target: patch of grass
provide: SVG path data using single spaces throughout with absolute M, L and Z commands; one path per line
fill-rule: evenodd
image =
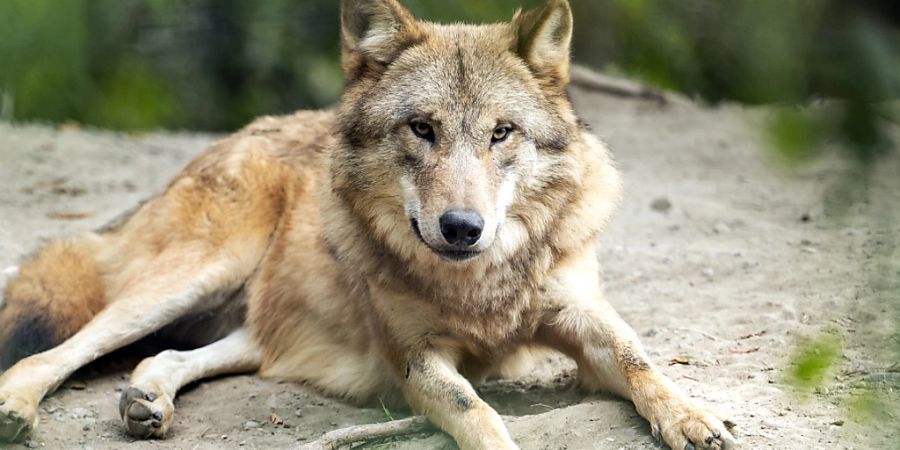
M 804 390 L 813 390 L 823 386 L 827 376 L 839 361 L 842 351 L 842 341 L 840 337 L 834 334 L 824 333 L 818 336 L 808 339 L 800 343 L 795 351 L 792 361 L 794 364 L 789 374 L 789 383 Z

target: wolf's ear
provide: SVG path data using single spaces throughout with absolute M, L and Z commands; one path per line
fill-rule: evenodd
M 420 40 L 422 36 L 421 27 L 409 11 L 396 0 L 342 0 L 342 64 L 348 79 L 356 77 L 359 67 L 385 68 L 406 48 Z
M 563 88 L 567 85 L 569 80 L 570 48 L 573 26 L 573 19 L 571 9 L 567 0 L 548 0 L 546 4 L 542 7 L 524 12 L 517 12 L 512 21 L 516 35 L 515 46 L 514 50 L 524 59 L 538 78 L 558 85 Z

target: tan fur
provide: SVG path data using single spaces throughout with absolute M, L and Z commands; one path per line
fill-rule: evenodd
M 338 111 L 262 118 L 198 156 L 166 190 L 117 227 L 73 241 L 50 244 L 11 281 L 0 323 L 13 327 L 22 315 L 38 307 L 53 312 L 49 320 L 64 338 L 81 329 L 61 345 L 25 359 L 0 376 L 0 439 L 20 439 L 35 424 L 37 403 L 74 370 L 102 354 L 156 331 L 181 334 L 200 312 L 220 311 L 208 334 L 187 333 L 203 348 L 190 352 L 165 352 L 140 364 L 119 407 L 129 431 L 140 437 L 163 436 L 173 421 L 172 397 L 184 384 L 217 373 L 256 370 L 262 375 L 302 381 L 330 394 L 356 400 L 395 394 L 452 435 L 464 449 L 516 449 L 498 414 L 479 398 L 469 381 L 497 371 L 510 356 L 534 347 L 554 348 L 577 360 L 586 387 L 609 390 L 630 399 L 672 448 L 731 448 L 734 442 L 724 423 L 693 403 L 651 365 L 634 333 L 602 298 L 594 242 L 618 203 L 621 183 L 605 145 L 580 127 L 566 95 L 572 15 L 566 1 L 552 0 L 541 9 L 517 14 L 511 23 L 479 26 L 420 23 L 395 0 L 346 1 L 343 6 L 343 66 L 349 82 Z M 446 210 L 462 208 L 477 212 L 485 224 L 478 241 L 465 250 L 466 261 L 451 261 L 439 218 Z M 227 310 L 243 311 L 246 306 L 246 332 Z M 416 124 L 426 123 L 431 133 L 416 132 Z

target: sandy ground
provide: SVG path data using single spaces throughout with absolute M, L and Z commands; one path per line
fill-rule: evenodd
M 869 271 L 891 247 L 892 237 L 900 235 L 897 221 L 879 219 L 879 213 L 900 205 L 900 160 L 883 161 L 870 191 L 871 200 L 853 208 L 843 220 L 826 219 L 824 198 L 846 171 L 833 159 L 790 171 L 772 164 L 758 130 L 765 112 L 729 106 L 709 110 L 684 101 L 663 105 L 650 101 L 616 98 L 578 90 L 573 94 L 582 116 L 610 143 L 626 179 L 626 197 L 621 210 L 602 239 L 601 258 L 608 297 L 641 336 L 656 364 L 693 396 L 728 412 L 740 426 L 741 448 L 816 449 L 849 448 L 896 448 L 899 377 L 881 351 L 893 343 L 882 338 L 892 311 L 881 299 L 896 283 L 874 282 Z M 387 420 L 381 406 L 361 408 L 325 398 L 305 387 L 247 376 L 227 377 L 198 384 L 176 399 L 176 420 L 168 440 L 136 442 L 125 434 L 117 416 L 118 397 L 141 348 L 106 358 L 82 371 L 40 406 L 41 424 L 27 445 L 32 448 L 139 449 L 288 448 L 339 427 Z M 173 133 L 127 135 L 69 128 L 0 124 L 0 269 L 16 264 L 45 239 L 100 226 L 139 200 L 154 193 L 215 136 Z M 494 382 L 480 388 L 484 397 L 506 417 L 513 435 L 524 449 L 647 449 L 659 447 L 629 403 L 604 395 L 584 393 L 573 387 L 571 363 L 555 360 L 526 380 Z M 816 393 L 800 395 L 786 382 L 795 343 L 827 327 L 848 338 L 841 364 Z M 893 405 L 862 423 L 848 412 L 848 397 L 871 385 Z M 455 448 L 444 435 L 437 433 L 416 436 L 405 442 L 380 443 L 369 448 Z M 285 421 L 277 427 L 268 421 L 272 412 Z

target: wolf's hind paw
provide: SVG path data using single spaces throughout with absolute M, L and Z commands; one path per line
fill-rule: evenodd
M 129 387 L 122 394 L 119 405 L 120 413 L 128 431 L 134 437 L 143 439 L 164 437 L 174 419 L 174 406 L 170 397 L 164 393 L 159 393 L 154 389 L 141 389 L 134 387 Z

